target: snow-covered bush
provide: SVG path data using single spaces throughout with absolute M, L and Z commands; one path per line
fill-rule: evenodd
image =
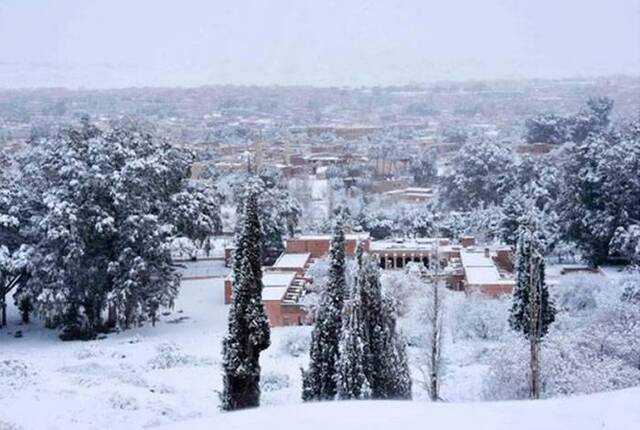
M 266 372 L 261 375 L 260 385 L 262 391 L 266 392 L 270 392 L 277 391 L 290 387 L 290 378 L 288 374 L 276 372 Z
M 596 299 L 596 295 L 600 288 L 605 284 L 604 280 L 595 279 L 593 276 L 577 275 L 568 276 L 563 279 L 562 285 L 552 290 L 555 296 L 554 301 L 559 309 L 572 312 L 587 310 L 591 310 L 595 308 L 597 304 Z
M 296 357 L 308 353 L 310 342 L 310 335 L 312 327 L 310 326 L 304 326 L 302 327 L 290 327 L 281 329 L 281 341 L 280 348 L 281 352 L 292 357 Z
M 136 398 L 130 396 L 126 396 L 120 393 L 116 392 L 109 396 L 108 401 L 110 408 L 116 409 L 134 411 L 139 409 L 139 404 Z
M 204 366 L 213 364 L 208 358 L 202 358 L 187 354 L 181 351 L 183 349 L 173 342 L 161 343 L 157 348 L 158 354 L 153 358 L 148 361 L 148 367 L 152 369 L 167 369 L 184 366 Z
M 31 383 L 35 373 L 25 362 L 18 360 L 0 360 L 0 387 L 19 389 Z M 6 390 L 0 390 L 0 397 L 4 394 Z
M 508 328 L 508 320 L 510 301 L 508 297 L 497 298 L 484 296 L 479 294 L 473 294 L 466 296 L 460 296 L 456 300 L 452 300 L 449 306 L 452 315 L 453 335 L 455 339 L 469 339 L 498 340 L 503 337 Z
M 397 308 L 398 314 L 402 316 L 406 315 L 410 310 L 411 305 L 416 298 L 421 296 L 424 292 L 425 286 L 424 282 L 420 279 L 421 271 L 425 267 L 420 263 L 408 263 L 404 271 L 399 271 L 383 272 L 381 276 L 381 283 L 384 292 L 394 298 Z
M 554 326 L 542 343 L 541 378 L 542 376 L 543 397 L 552 397 L 560 395 L 585 394 L 628 387 L 640 384 L 640 320 L 638 311 L 621 304 L 614 308 L 595 311 L 598 313 L 580 329 L 568 330 L 562 325 Z M 490 365 L 484 384 L 483 393 L 485 398 L 491 400 L 520 399 L 528 396 L 529 349 L 525 341 L 512 335 L 507 337 L 491 354 Z

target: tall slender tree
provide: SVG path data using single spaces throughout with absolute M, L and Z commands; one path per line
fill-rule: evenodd
M 533 223 L 529 223 L 520 229 L 516 256 L 517 274 L 516 283 L 513 293 L 513 299 L 509 323 L 514 330 L 521 331 L 529 341 L 530 349 L 530 398 L 539 398 L 541 389 L 540 384 L 540 346 L 541 340 L 547 332 L 550 324 L 555 320 L 555 308 L 550 298 L 544 275 L 545 265 L 543 253 L 544 248 L 543 241 Z
M 355 288 L 351 298 L 345 305 L 344 322 L 340 341 L 338 369 L 338 397 L 345 400 L 352 399 L 359 399 L 365 397 L 368 392 L 364 370 L 364 360 L 362 334 L 362 328 L 360 319 L 361 307 L 359 291 Z
M 262 301 L 261 235 L 257 204 L 256 190 L 250 189 L 245 204 L 243 222 L 243 226 L 236 240 L 236 246 L 234 266 L 234 278 L 231 307 L 229 313 L 229 322 L 228 333 L 223 342 L 223 366 L 224 374 L 223 381 L 222 410 L 234 410 L 259 406 L 260 398 L 260 366 L 259 361 L 260 353 L 270 345 L 270 331 L 269 324 Z
M 442 283 L 439 246 L 437 240 L 428 270 L 424 272 L 428 290 L 426 294 L 424 313 L 425 330 L 423 342 L 424 360 L 423 372 L 425 377 L 424 383 L 431 401 L 441 401 L 440 388 L 445 370 L 443 356 L 444 319 L 446 291 Z
M 323 294 L 311 340 L 309 369 L 303 372 L 303 388 L 302 397 L 304 401 L 319 400 L 333 400 L 337 393 L 339 348 L 342 319 L 343 305 L 346 289 L 345 264 L 345 236 L 342 222 L 338 220 L 335 225 L 330 249 L 331 263 L 328 282 Z

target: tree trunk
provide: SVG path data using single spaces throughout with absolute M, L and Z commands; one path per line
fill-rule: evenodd
M 530 354 L 530 398 L 535 399 L 540 399 L 540 360 L 541 308 L 540 280 L 538 277 L 539 261 L 531 244 L 529 250 L 530 265 L 529 282 L 529 332 Z

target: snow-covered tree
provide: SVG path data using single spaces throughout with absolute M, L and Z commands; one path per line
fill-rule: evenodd
M 244 208 L 243 225 L 236 239 L 236 248 L 234 266 L 232 300 L 229 312 L 228 332 L 223 341 L 223 368 L 224 372 L 223 383 L 224 387 L 221 397 L 223 410 L 233 410 L 259 406 L 260 398 L 260 366 L 259 361 L 260 353 L 270 345 L 270 331 L 269 324 L 262 301 L 261 231 L 258 213 L 258 198 L 256 189 L 248 189 Z
M 437 177 L 438 173 L 435 153 L 431 152 L 427 152 L 413 158 L 409 166 L 409 170 L 416 185 L 422 187 L 429 186 L 437 182 Z
M 626 228 L 622 227 L 618 227 L 615 231 L 610 243 L 610 253 L 618 253 L 632 263 L 640 266 L 640 224 L 633 224 Z
M 424 301 L 423 320 L 425 326 L 421 343 L 421 348 L 423 352 L 422 369 L 425 378 L 424 385 L 432 401 L 441 401 L 440 390 L 445 370 L 444 365 L 443 342 L 444 337 L 445 305 L 446 290 L 443 284 L 442 273 L 440 265 L 440 255 L 438 245 L 436 244 L 430 265 L 424 275 L 426 282 L 426 292 Z
M 386 367 L 388 358 L 388 342 L 384 318 L 385 314 L 382 291 L 378 267 L 374 259 L 367 255 L 361 255 L 359 259 L 359 264 L 356 282 L 356 287 L 360 294 L 362 313 L 361 321 L 364 343 L 364 370 L 371 392 L 372 399 L 386 398 L 386 381 L 387 377 Z
M 342 316 L 344 299 L 346 294 L 345 257 L 345 237 L 342 223 L 338 221 L 335 225 L 331 243 L 330 254 L 331 263 L 328 282 L 322 296 L 312 336 L 310 351 L 310 361 L 308 370 L 303 371 L 303 388 L 302 397 L 304 401 L 319 400 L 333 400 L 337 393 L 337 381 L 340 335 L 342 327 Z
M 344 400 L 366 398 L 368 394 L 368 388 L 366 384 L 366 377 L 364 371 L 364 348 L 362 336 L 363 332 L 360 319 L 361 309 L 360 299 L 358 289 L 353 291 L 352 297 L 344 304 L 343 325 L 341 335 L 339 349 L 339 357 L 337 369 L 337 376 L 338 380 L 337 389 L 338 398 Z
M 386 362 L 383 369 L 383 373 L 385 382 L 381 398 L 407 400 L 412 398 L 412 382 L 406 350 L 407 346 L 405 338 L 397 329 L 397 315 L 395 302 L 392 297 L 385 295 L 383 298 L 383 321 L 384 331 L 383 337 L 385 341 L 386 349 Z
M 193 155 L 186 150 L 175 148 L 169 142 L 157 138 L 142 125 L 124 122 L 103 130 L 96 127 L 85 117 L 80 126 L 67 129 L 45 139 L 32 142 L 28 151 L 19 160 L 24 198 L 21 202 L 21 210 L 27 213 L 28 224 L 23 228 L 28 234 L 31 248 L 26 280 L 16 291 L 16 300 L 37 312 L 50 327 L 62 328 L 62 338 L 92 338 L 99 332 L 112 326 L 127 328 L 148 318 L 155 322 L 160 306 L 171 306 L 177 293 L 178 277 L 171 258 L 169 244 L 174 237 L 194 233 L 205 234 L 206 227 L 193 228 L 192 223 L 199 223 L 198 216 L 175 223 L 175 213 L 199 213 L 198 207 L 206 207 L 205 213 L 212 214 L 217 203 L 206 199 L 174 196 L 190 191 L 187 186 Z M 179 202 L 190 205 L 190 210 L 184 210 Z
M 274 169 L 263 167 L 257 176 L 244 177 L 240 178 L 243 182 L 237 185 L 242 189 L 236 187 L 237 199 L 237 218 L 240 226 L 245 197 L 244 193 L 246 182 L 250 182 L 259 189 L 258 196 L 258 208 L 262 232 L 263 254 L 263 262 L 271 265 L 284 250 L 284 238 L 293 236 L 299 221 L 301 210 L 299 204 L 286 187 L 279 172 Z
M 609 258 L 611 242 L 619 228 L 626 229 L 633 225 L 640 224 L 640 177 L 637 173 L 640 169 L 640 127 L 632 127 L 627 130 L 616 130 L 606 133 L 592 134 L 582 143 L 567 147 L 562 164 L 563 178 L 557 210 L 565 239 L 576 243 L 590 264 L 595 265 L 601 264 Z
M 485 207 L 494 204 L 500 204 L 504 195 L 510 191 L 514 184 L 515 166 L 516 160 L 514 155 L 508 147 L 489 141 L 467 143 L 456 153 L 450 163 L 450 168 L 441 178 L 441 198 L 448 207 L 455 210 L 470 210 Z
M 517 245 L 516 266 L 517 273 L 515 286 L 513 292 L 513 301 L 509 321 L 512 328 L 523 333 L 530 343 L 530 397 L 539 399 L 540 393 L 540 340 L 546 335 L 549 326 L 555 319 L 556 312 L 545 281 L 544 244 L 532 222 L 521 228 Z

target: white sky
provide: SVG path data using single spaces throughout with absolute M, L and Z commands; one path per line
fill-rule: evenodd
M 147 85 L 262 84 L 365 85 L 389 84 L 450 79 L 487 79 L 511 77 L 564 77 L 621 74 L 640 75 L 640 0 L 261 0 L 0 0 L 0 88 L 28 86 L 114 87 Z

